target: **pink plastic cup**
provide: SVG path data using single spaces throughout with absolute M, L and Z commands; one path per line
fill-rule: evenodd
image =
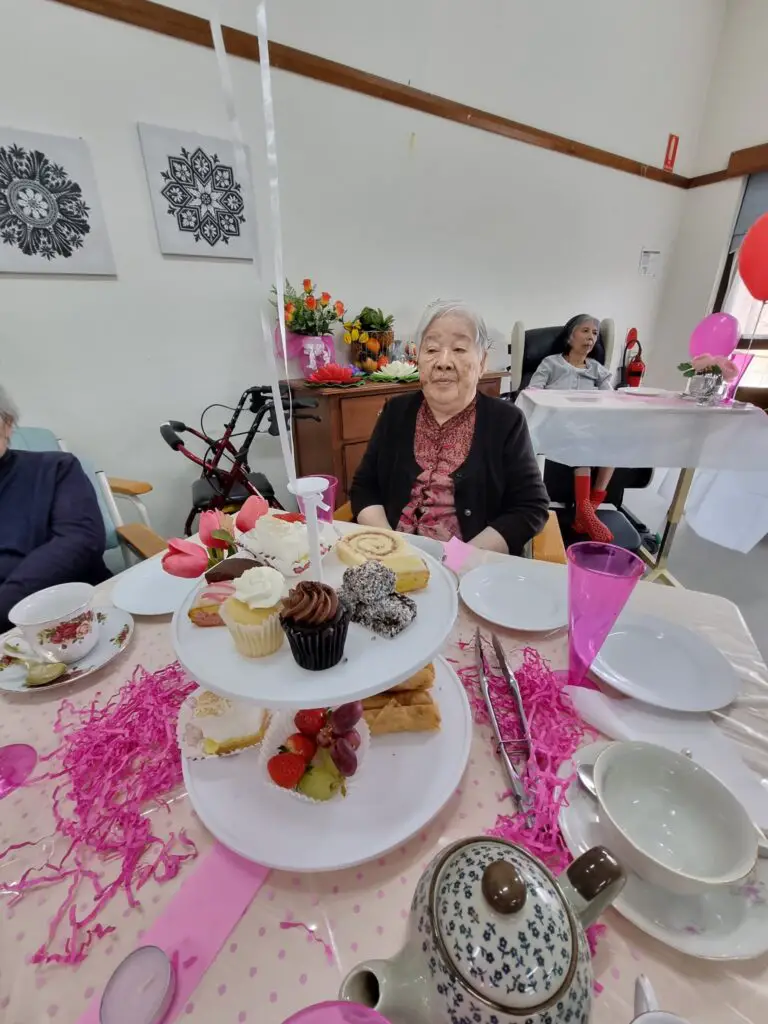
M 338 483 L 338 479 L 334 476 L 323 474 L 312 474 L 327 481 L 327 485 L 322 494 L 322 502 L 329 506 L 327 511 L 318 508 L 317 516 L 318 520 L 329 522 L 333 521 L 333 515 L 335 508 L 335 499 Z M 300 512 L 305 515 L 304 500 L 299 496 L 297 499 Z
M 584 680 L 589 669 L 637 583 L 644 573 L 645 564 L 638 556 L 627 550 L 614 545 L 588 541 L 572 545 L 568 549 L 569 646 L 568 685 L 592 685 Z
M 389 1024 L 389 1022 L 376 1011 L 354 1003 L 346 1002 L 324 1002 L 305 1008 L 286 1020 L 282 1024 Z

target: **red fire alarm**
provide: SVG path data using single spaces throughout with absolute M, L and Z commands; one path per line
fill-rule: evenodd
M 678 135 L 670 134 L 668 140 L 663 167 L 665 171 L 673 172 L 678 149 L 679 139 Z

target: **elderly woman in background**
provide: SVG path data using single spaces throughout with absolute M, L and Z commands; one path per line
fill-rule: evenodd
M 97 584 L 110 576 L 103 562 L 105 528 L 94 489 L 76 458 L 69 453 L 14 451 L 8 446 L 18 418 L 17 408 L 0 386 L 0 633 L 9 628 L 8 613 L 15 603 L 36 591 L 64 582 L 85 582 Z
M 528 386 L 532 388 L 587 391 L 600 390 L 612 390 L 611 372 L 589 355 L 598 340 L 599 324 L 597 318 L 587 314 L 578 314 L 567 322 L 554 343 L 555 353 L 543 359 L 531 378 Z M 574 483 L 576 514 L 572 525 L 574 532 L 587 535 L 593 540 L 601 542 L 613 541 L 613 533 L 598 519 L 596 508 L 605 501 L 607 488 L 614 471 L 610 466 L 597 468 L 593 486 L 590 467 L 576 467 L 574 471 Z
M 476 546 L 503 553 L 521 554 L 526 543 L 542 529 L 548 516 L 548 500 L 522 413 L 513 405 L 476 390 L 485 366 L 489 342 L 483 319 L 461 302 L 437 302 L 427 308 L 419 325 L 416 339 L 421 391 L 395 397 L 385 404 L 351 488 L 352 510 L 359 524 L 403 531 L 445 541 L 455 536 Z

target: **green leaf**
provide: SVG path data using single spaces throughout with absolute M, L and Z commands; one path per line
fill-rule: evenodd
M 215 539 L 227 542 L 230 546 L 234 544 L 234 539 L 228 530 L 216 529 L 211 532 L 211 536 Z

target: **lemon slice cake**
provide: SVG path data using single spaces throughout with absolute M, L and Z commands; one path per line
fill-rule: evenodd
M 354 567 L 362 565 L 367 561 L 379 561 L 394 572 L 396 577 L 395 589 L 397 593 L 405 593 L 422 589 L 427 586 L 430 574 L 425 562 L 411 548 L 402 534 L 374 527 L 366 527 L 346 534 L 339 540 L 336 549 L 341 560 L 346 564 Z
M 260 743 L 266 731 L 270 718 L 269 713 L 264 709 L 245 703 L 235 703 L 209 691 L 204 691 L 196 695 L 193 715 L 190 724 L 202 732 L 202 751 L 208 755 L 219 755 L 229 754 Z

